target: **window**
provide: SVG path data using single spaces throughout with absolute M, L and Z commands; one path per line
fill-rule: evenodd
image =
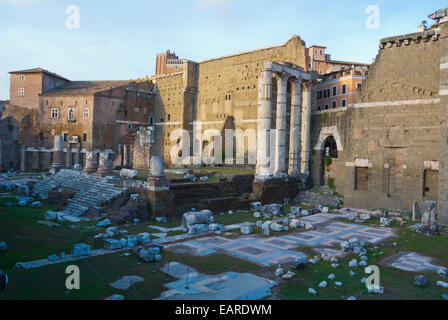
M 357 88 L 361 88 L 362 87 L 362 83 L 357 83 Z
M 325 89 L 324 92 L 324 99 L 326 99 L 330 97 L 330 89 Z
M 43 132 L 40 132 L 39 135 L 39 141 L 43 141 L 44 140 L 44 136 Z
M 50 101 L 46 100 L 46 104 L 48 107 L 49 102 Z
M 64 136 L 64 141 L 67 142 L 68 142 L 68 133 L 64 133 L 63 138 Z
M 52 108 L 51 111 L 51 118 L 54 119 L 58 119 L 59 117 L 59 109 L 57 108 Z
M 343 85 L 342 86 L 342 94 L 346 94 L 347 92 L 347 85 L 345 84 Z
M 87 140 L 87 135 L 85 132 L 83 135 L 83 142 L 86 142 Z
M 75 112 L 73 108 L 70 108 L 68 112 L 68 121 L 75 121 Z
M 169 122 L 171 119 L 171 115 L 169 113 L 167 118 Z
M 23 81 L 21 82 L 25 81 L 25 75 L 19 75 L 19 81 Z
M 327 104 L 325 104 L 325 110 L 328 110 L 329 109 L 329 105 Z
M 346 99 L 343 99 L 342 102 L 342 107 L 346 107 L 347 104 Z
M 25 94 L 25 89 L 23 88 L 19 88 L 18 91 L 18 96 L 24 96 Z
M 322 100 L 322 94 L 323 94 L 322 90 L 321 90 L 317 92 L 317 100 Z
M 127 117 L 128 113 L 128 112 L 126 109 L 124 112 L 124 117 Z
M 151 126 L 154 125 L 154 118 L 152 117 L 150 117 L 149 122 Z
M 355 170 L 355 190 L 362 190 L 367 191 L 368 189 L 368 168 L 358 167 L 356 167 Z
M 322 107 L 319 105 L 317 108 L 318 111 L 321 111 Z
M 337 96 L 337 86 L 334 86 L 333 89 L 333 96 Z
M 85 108 L 83 111 L 83 117 L 85 118 L 89 118 L 89 109 Z
M 337 101 L 332 101 L 332 107 L 333 109 L 337 107 Z

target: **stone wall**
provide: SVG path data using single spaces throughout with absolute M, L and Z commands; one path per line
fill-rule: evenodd
M 18 169 L 19 165 L 19 160 L 18 141 L 18 127 L 17 120 L 11 117 L 8 117 L 0 120 L 0 171 L 6 171 L 10 169 Z
M 312 145 L 314 149 L 312 159 L 312 174 L 314 185 L 320 185 L 325 181 L 324 176 L 334 177 L 338 192 L 345 196 L 345 206 L 367 208 L 371 209 L 381 207 L 411 210 L 414 199 L 419 201 L 421 208 L 425 200 L 438 200 L 438 186 L 437 182 L 440 154 L 440 100 L 439 95 L 440 57 L 440 44 L 436 31 L 383 39 L 380 51 L 362 87 L 357 94 L 357 102 L 347 107 L 325 112 L 316 112 L 313 117 Z M 328 136 L 334 136 L 338 146 L 338 159 L 332 159 L 332 164 L 328 167 L 324 164 L 323 143 Z
M 213 129 L 221 134 L 225 128 L 257 131 L 258 100 L 258 81 L 263 63 L 268 61 L 282 63 L 286 62 L 306 68 L 306 46 L 299 36 L 294 36 L 283 45 L 271 47 L 195 63 L 190 61 L 184 65 L 184 72 L 155 78 L 157 85 L 156 114 L 156 134 L 155 153 L 163 156 L 166 163 L 170 166 L 170 149 L 177 144 L 177 139 L 170 139 L 173 130 L 181 128 L 190 131 L 191 148 L 195 142 L 201 144 L 203 149 L 203 141 L 193 141 L 192 133 L 193 129 L 192 122 L 196 122 L 202 132 L 208 129 Z M 246 152 L 249 148 L 247 138 L 245 145 Z M 288 101 L 290 101 L 291 88 L 288 92 Z M 277 101 L 273 101 L 274 106 Z

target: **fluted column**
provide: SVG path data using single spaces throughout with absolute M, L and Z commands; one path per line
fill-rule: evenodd
M 311 106 L 312 102 L 311 81 L 307 81 L 304 86 L 303 100 L 303 104 L 302 119 L 303 117 L 302 126 L 302 145 L 301 162 L 302 172 L 307 175 L 311 174 L 310 173 L 310 164 L 311 142 L 311 111 L 312 113 Z
M 22 146 L 21 149 L 21 172 L 25 172 L 26 170 L 26 150 L 25 146 Z
M 55 172 L 59 171 L 60 169 L 64 167 L 63 143 L 63 136 L 57 135 L 54 138 L 54 145 L 53 156 L 52 171 Z
M 261 76 L 259 77 L 258 98 L 258 123 L 257 156 L 256 179 L 259 180 L 264 180 L 269 179 L 272 175 L 270 169 L 270 134 L 271 130 L 272 94 L 272 80 L 273 74 L 271 70 L 266 69 L 262 69 Z
M 68 143 L 67 147 L 66 162 L 66 167 L 67 169 L 71 169 L 72 167 L 72 148 L 71 143 Z
M 292 89 L 291 113 L 290 136 L 290 141 L 289 168 L 289 174 L 291 177 L 295 177 L 299 176 L 300 172 L 300 166 L 299 159 L 300 161 L 301 129 L 301 107 L 302 81 L 298 79 L 293 80 Z
M 79 143 L 77 143 L 77 146 L 76 155 L 74 169 L 78 171 L 82 171 L 82 163 L 81 144 Z
M 287 104 L 287 88 L 289 76 L 285 74 L 283 74 L 278 77 L 277 84 L 277 108 L 276 125 L 275 166 L 274 172 L 275 176 L 279 178 L 283 178 L 287 177 L 286 166 L 285 162 L 286 156 L 286 130 L 287 124 L 286 120 L 287 116 L 286 112 Z

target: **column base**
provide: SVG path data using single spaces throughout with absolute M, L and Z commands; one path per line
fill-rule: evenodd
M 174 211 L 173 195 L 169 188 L 169 181 L 163 177 L 151 177 L 147 179 L 149 188 L 146 192 L 149 202 L 149 210 L 152 217 L 168 217 L 173 215 Z
M 95 175 L 94 176 L 100 177 L 104 177 L 109 176 L 113 174 L 113 172 L 112 168 L 99 168 L 97 172 L 93 174 Z
M 52 164 L 51 169 L 50 167 L 50 172 L 54 174 L 55 173 L 59 172 L 60 170 L 65 168 L 66 167 L 62 164 Z
M 256 199 L 260 201 L 264 204 L 277 203 L 282 202 L 286 198 L 291 198 L 295 197 L 298 193 L 299 189 L 299 184 L 300 180 L 297 178 L 273 178 L 271 179 L 262 181 L 258 180 L 254 180 L 253 185 L 253 193 Z

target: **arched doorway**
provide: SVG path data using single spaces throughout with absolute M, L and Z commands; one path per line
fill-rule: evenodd
M 335 188 L 335 183 L 334 160 L 338 158 L 338 145 L 336 140 L 334 136 L 328 136 L 323 143 L 322 158 L 321 181 L 322 186 L 326 185 L 332 188 Z

